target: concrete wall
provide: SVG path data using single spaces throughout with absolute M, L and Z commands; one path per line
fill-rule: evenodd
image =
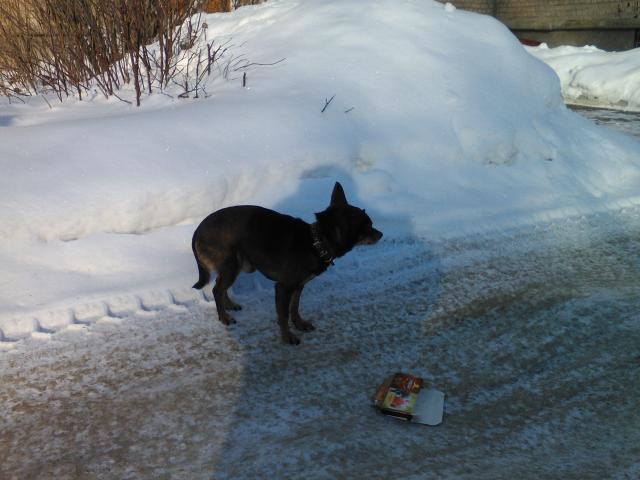
M 443 3 L 451 3 L 458 8 L 462 9 L 476 12 L 490 15 L 494 15 L 496 10 L 497 2 L 494 0 L 461 0 L 457 1 L 447 0 L 437 0 Z
M 520 37 L 547 42 L 551 47 L 562 44 L 577 45 L 591 44 L 607 50 L 621 50 L 634 48 L 638 36 L 635 31 L 640 29 L 640 1 L 604 0 L 448 0 L 459 8 L 495 16 L 509 27 Z
M 604 0 L 496 0 L 496 16 L 512 29 L 543 30 L 550 30 L 595 29 L 640 28 L 640 21 L 638 17 L 640 10 L 640 1 Z
M 513 33 L 519 38 L 524 39 L 528 39 L 546 43 L 552 47 L 562 45 L 571 45 L 575 46 L 594 45 L 601 49 L 611 51 L 619 51 L 631 49 L 635 47 L 636 29 L 617 29 L 613 30 L 566 30 L 544 31 L 513 30 Z

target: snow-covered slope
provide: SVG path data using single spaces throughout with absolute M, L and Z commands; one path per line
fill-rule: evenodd
M 534 222 L 540 219 L 635 203 L 640 179 L 639 145 L 635 139 L 598 128 L 565 108 L 555 73 L 528 53 L 504 26 L 492 18 L 461 11 L 432 1 L 273 0 L 264 4 L 206 17 L 209 38 L 232 39 L 237 54 L 257 63 L 284 62 L 248 69 L 248 88 L 241 87 L 240 74 L 211 82 L 208 99 L 188 100 L 157 94 L 144 100 L 139 110 L 117 100 L 67 101 L 49 108 L 37 100 L 0 106 L 0 328 L 6 339 L 16 339 L 36 329 L 54 330 L 87 315 L 98 315 L 137 292 L 160 292 L 152 302 L 160 302 L 193 283 L 196 269 L 190 251 L 190 236 L 198 221 L 213 210 L 230 204 L 257 203 L 308 219 L 326 205 L 333 181 L 342 181 L 352 202 L 366 208 L 386 237 L 444 236 Z M 334 98 L 322 114 L 326 100 Z

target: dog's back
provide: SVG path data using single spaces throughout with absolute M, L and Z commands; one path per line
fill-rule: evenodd
M 199 279 L 193 288 L 202 288 L 210 280 L 210 272 L 217 271 L 232 255 L 238 263 L 240 270 L 249 272 L 258 269 L 269 278 L 275 280 L 275 270 L 281 269 L 292 259 L 301 260 L 300 254 L 313 256 L 310 252 L 302 253 L 301 249 L 309 250 L 308 225 L 302 220 L 261 207 L 245 205 L 224 208 L 213 213 L 204 219 L 193 234 L 192 247 L 198 265 Z M 277 264 L 279 268 L 272 268 Z

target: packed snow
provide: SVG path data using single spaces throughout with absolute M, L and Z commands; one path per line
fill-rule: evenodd
M 549 48 L 545 43 L 537 47 L 526 47 L 529 52 L 552 67 L 560 79 L 563 95 L 567 103 L 579 105 L 635 111 L 640 111 L 640 48 L 625 51 L 615 52 L 604 51 L 592 46 L 575 47 L 571 46 L 564 46 Z
M 37 98 L 2 104 L 0 136 L 0 201 L 1 329 L 4 340 L 16 340 L 37 331 L 53 331 L 79 320 L 76 305 L 95 305 L 96 316 L 118 297 L 155 290 L 165 297 L 194 283 L 195 267 L 190 250 L 190 238 L 196 224 L 211 211 L 232 204 L 260 204 L 311 220 L 313 212 L 325 208 L 333 181 L 341 180 L 354 204 L 365 207 L 388 238 L 414 236 L 440 237 L 504 227 L 636 203 L 640 174 L 639 145 L 634 139 L 596 127 L 565 107 L 555 73 L 525 50 L 505 26 L 492 18 L 454 9 L 436 2 L 380 1 L 363 7 L 359 1 L 320 1 L 278 0 L 232 12 L 206 16 L 208 38 L 232 41 L 237 54 L 257 63 L 281 63 L 248 68 L 248 88 L 242 88 L 240 76 L 212 79 L 208 98 L 186 99 L 159 93 L 143 99 L 142 108 L 99 97 L 48 104 Z M 335 95 L 323 114 L 321 109 Z

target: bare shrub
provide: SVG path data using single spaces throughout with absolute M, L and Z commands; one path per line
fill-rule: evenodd
M 0 5 L 0 95 L 31 95 L 52 90 L 60 99 L 75 93 L 81 98 L 91 88 L 96 88 L 106 96 L 116 95 L 116 91 L 124 84 L 133 84 L 138 106 L 143 92 L 152 93 L 154 89 L 164 90 L 183 70 L 180 56 L 184 51 L 189 57 L 185 71 L 190 72 L 196 61 L 195 85 L 185 85 L 185 92 L 198 91 L 202 82 L 202 72 L 211 73 L 211 63 L 220 58 L 222 46 L 213 48 L 213 43 L 209 45 L 208 52 L 188 52 L 203 27 L 200 21 L 188 21 L 200 10 L 203 0 L 1 0 Z M 146 45 L 154 41 L 156 46 L 152 49 Z

